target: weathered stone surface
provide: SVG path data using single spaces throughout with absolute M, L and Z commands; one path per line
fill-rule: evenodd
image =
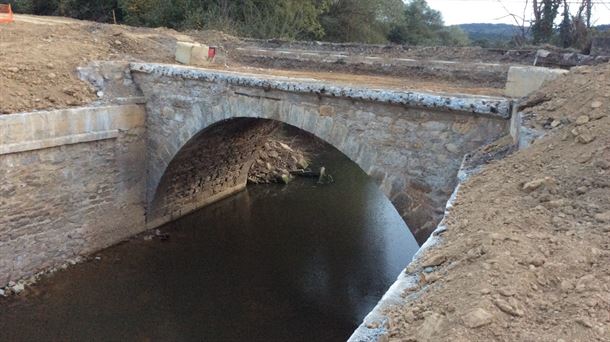
M 507 133 L 509 122 L 504 118 L 510 105 L 508 101 L 500 99 L 458 97 L 354 88 L 282 78 L 263 78 L 257 76 L 162 65 L 132 64 L 134 80 L 147 99 L 148 155 L 147 196 L 149 203 L 159 200 L 155 196 L 161 178 L 174 158 L 182 153 L 181 148 L 200 132 L 220 121 L 241 117 L 277 120 L 307 131 L 338 148 L 373 178 L 392 201 L 420 242 L 424 241 L 440 220 L 445 204 L 457 182 L 456 175 L 465 154 Z M 243 139 L 234 134 L 235 142 Z M 243 165 L 237 159 L 234 165 Z M 230 139 L 224 144 L 232 144 Z
M 156 227 L 244 189 L 247 183 L 248 172 L 255 160 L 257 151 L 261 149 L 264 138 L 272 132 L 278 125 L 276 121 L 245 118 L 229 120 L 212 125 L 192 138 L 171 161 L 161 180 L 147 214 L 148 227 Z
M 0 116 L 0 190 L 0 286 L 66 260 L 76 255 L 95 251 L 141 231 L 144 226 L 144 180 L 145 168 L 144 112 L 143 107 L 132 105 L 51 111 Z M 114 130 L 117 135 L 95 140 L 79 139 Z
M 482 96 L 450 95 L 442 95 L 433 93 L 404 91 L 384 90 L 344 86 L 331 84 L 325 82 L 274 76 L 261 76 L 230 72 L 224 72 L 170 65 L 142 63 L 131 63 L 132 71 L 149 74 L 154 74 L 182 80 L 193 80 L 238 86 L 261 88 L 268 90 L 276 90 L 300 93 L 318 94 L 330 97 L 341 97 L 353 99 L 411 106 L 416 107 L 444 110 L 462 111 L 468 113 L 489 115 L 504 118 L 510 118 L 510 101 L 503 98 Z

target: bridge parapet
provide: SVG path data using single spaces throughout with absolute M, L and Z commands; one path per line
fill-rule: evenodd
M 444 207 L 456 183 L 456 176 L 464 155 L 508 133 L 512 102 L 505 98 L 374 89 L 335 84 L 309 79 L 297 79 L 201 69 L 171 65 L 131 63 L 132 77 L 146 98 L 147 114 L 147 195 L 149 224 L 156 225 L 186 214 L 185 209 L 193 210 L 208 202 L 202 194 L 213 189 L 212 198 L 221 198 L 226 189 L 227 195 L 245 187 L 247 166 L 256 155 L 255 151 L 244 151 L 246 137 L 226 133 L 235 140 L 223 142 L 231 148 L 216 159 L 196 160 L 184 154 L 207 149 L 213 140 L 216 145 L 219 140 L 205 134 L 212 126 L 219 137 L 218 125 L 238 118 L 254 118 L 280 121 L 313 134 L 337 148 L 357 164 L 374 179 L 394 204 L 420 242 L 424 240 L 441 219 Z M 205 174 L 177 175 L 176 160 L 193 162 L 199 165 L 217 165 L 219 170 L 231 170 L 231 172 L 209 172 Z M 190 179 L 193 184 L 167 185 L 169 174 L 174 179 Z M 154 204 L 161 198 L 165 198 L 161 213 Z M 189 168 L 193 173 L 202 168 Z M 223 156 L 239 156 L 231 159 Z

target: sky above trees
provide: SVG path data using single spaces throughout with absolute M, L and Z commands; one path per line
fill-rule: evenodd
M 441 12 L 446 25 L 453 25 L 467 23 L 498 23 L 515 24 L 513 17 L 507 16 L 507 10 L 522 17 L 526 0 L 427 0 L 430 7 Z M 610 0 L 594 0 L 593 15 L 592 21 L 594 25 L 610 24 Z M 526 15 L 526 19 L 531 19 L 532 13 L 531 0 L 529 0 Z M 571 0 L 568 3 L 577 1 Z M 573 7 L 578 6 L 574 3 Z

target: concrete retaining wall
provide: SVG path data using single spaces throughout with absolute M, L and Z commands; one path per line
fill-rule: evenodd
M 71 257 L 103 248 L 141 231 L 144 226 L 144 176 L 145 172 L 144 107 L 135 105 L 71 109 L 0 116 L 0 286 L 61 262 Z

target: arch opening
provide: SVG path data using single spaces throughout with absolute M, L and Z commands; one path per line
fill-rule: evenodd
M 427 238 L 432 225 L 436 225 L 435 216 L 442 215 L 443 207 L 435 207 L 427 195 L 433 190 L 428 185 L 412 180 L 407 186 L 411 191 L 406 194 L 403 180 L 397 180 L 378 168 L 369 166 L 370 161 L 362 157 L 363 146 L 343 152 L 326 140 L 321 138 L 312 132 L 272 119 L 237 117 L 219 121 L 199 131 L 181 147 L 168 164 L 154 192 L 154 196 L 148 207 L 147 218 L 149 227 L 156 227 L 181 217 L 200 208 L 244 190 L 248 183 L 249 172 L 259 157 L 264 145 L 275 132 L 283 127 L 290 127 L 293 132 L 297 131 L 337 150 L 349 159 L 372 178 L 390 200 L 420 244 Z M 417 228 L 425 227 L 426 231 L 418 234 L 420 230 L 411 228 L 414 223 Z M 398 193 L 391 197 L 393 191 Z M 355 158 L 348 154 L 359 156 Z M 389 180 L 395 181 L 388 184 Z

